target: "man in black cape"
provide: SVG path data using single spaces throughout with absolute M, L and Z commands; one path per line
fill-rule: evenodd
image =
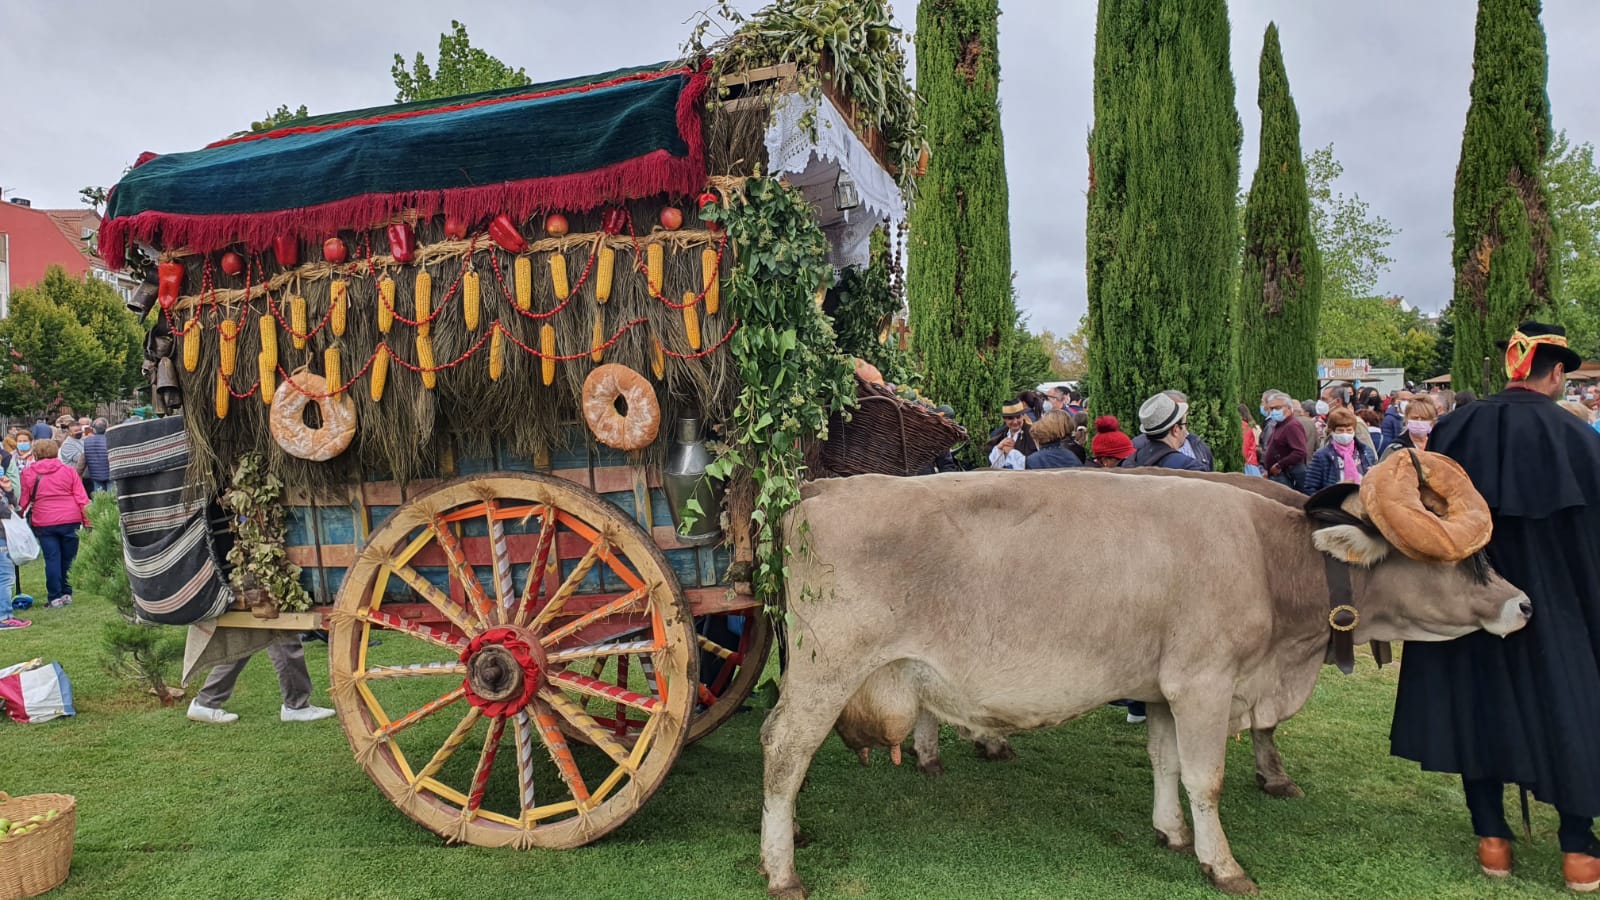
M 1513 782 L 1559 811 L 1564 877 L 1572 890 L 1589 891 L 1600 887 L 1600 853 L 1591 831 L 1593 818 L 1600 814 L 1600 537 L 1600 436 L 1553 401 L 1563 397 L 1566 376 L 1582 359 L 1567 348 L 1564 329 L 1527 321 L 1505 346 L 1509 388 L 1438 420 L 1427 449 L 1450 456 L 1463 466 L 1493 512 L 1494 532 L 1487 551 L 1496 571 L 1529 595 L 1535 612 L 1527 627 L 1503 639 L 1481 632 L 1444 643 L 1410 643 L 1405 647 L 1391 737 L 1392 754 L 1419 762 L 1425 770 L 1461 774 L 1473 827 L 1479 838 L 1479 861 L 1486 874 L 1500 878 L 1510 874 L 1512 833 L 1503 811 L 1504 784 Z

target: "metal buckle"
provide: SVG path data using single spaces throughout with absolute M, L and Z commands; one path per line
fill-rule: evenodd
M 1352 605 L 1344 604 L 1333 607 L 1330 611 L 1328 618 L 1328 622 L 1331 629 L 1338 632 L 1351 632 L 1360 624 L 1360 612 Z M 1350 616 L 1350 624 L 1343 626 L 1339 625 L 1337 620 L 1341 612 L 1348 612 Z

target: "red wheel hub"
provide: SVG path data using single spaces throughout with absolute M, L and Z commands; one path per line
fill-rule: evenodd
M 517 629 L 503 627 L 489 630 L 472 639 L 460 658 L 468 669 L 463 684 L 468 701 L 489 717 L 507 717 L 527 706 L 542 683 L 544 664 L 542 649 L 536 641 Z

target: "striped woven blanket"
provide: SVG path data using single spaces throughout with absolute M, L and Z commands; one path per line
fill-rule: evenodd
M 186 497 L 186 479 L 189 455 L 182 417 L 175 416 L 129 424 L 110 429 L 106 436 L 111 475 L 115 482 L 123 539 L 124 558 L 137 612 L 142 620 L 157 624 L 187 624 L 214 617 L 226 610 L 234 598 L 223 573 L 224 541 L 231 540 L 225 514 L 206 498 Z

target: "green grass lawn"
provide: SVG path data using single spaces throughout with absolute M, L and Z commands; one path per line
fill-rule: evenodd
M 277 679 L 264 655 L 251 663 L 229 708 L 243 717 L 233 726 L 198 725 L 105 674 L 100 664 L 100 626 L 115 614 L 107 603 L 82 595 L 70 609 L 29 611 L 34 628 L 0 634 L 0 665 L 40 656 L 60 661 L 74 681 L 78 717 L 33 727 L 0 721 L 0 788 L 14 795 L 49 791 L 77 795 L 79 827 L 72 877 L 53 897 L 362 897 L 730 898 L 765 895 L 757 870 L 761 780 L 760 711 L 747 713 L 683 754 L 661 791 L 623 827 L 596 845 L 575 851 L 496 851 L 448 846 L 391 807 L 355 763 L 336 720 L 294 725 L 279 723 Z M 811 844 L 798 852 L 799 870 L 816 897 L 1214 898 L 1193 859 L 1156 848 L 1150 825 L 1150 776 L 1142 726 L 1125 725 L 1121 711 L 1103 710 L 1058 729 L 1015 737 L 1016 762 L 984 763 L 947 731 L 945 777 L 929 780 L 880 756 L 864 770 L 835 738 L 822 747 L 799 803 L 800 822 Z M 1236 855 L 1269 897 L 1309 898 L 1562 896 L 1553 812 L 1536 809 L 1534 842 L 1522 844 L 1519 874 L 1503 885 L 1478 875 L 1458 784 L 1387 756 L 1387 733 L 1396 675 L 1364 660 L 1353 678 L 1328 669 L 1303 715 L 1279 729 L 1286 766 L 1309 796 L 1298 801 L 1271 800 L 1255 790 L 1248 740 L 1231 744 L 1222 816 Z M 318 644 L 307 649 L 320 703 L 326 704 L 326 654 Z M 42 594 L 38 564 L 25 571 L 25 586 Z

